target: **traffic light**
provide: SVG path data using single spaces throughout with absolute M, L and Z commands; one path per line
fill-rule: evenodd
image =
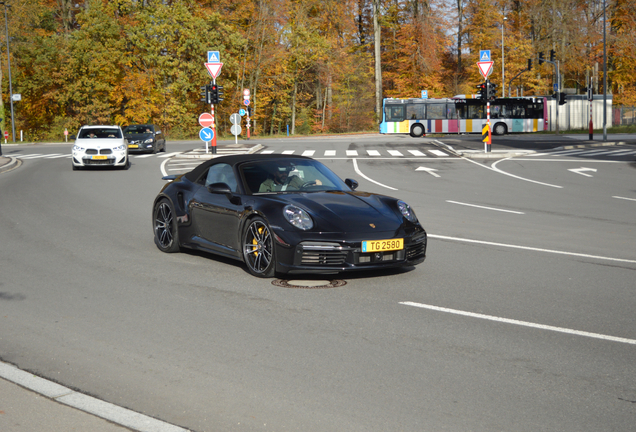
M 528 59 L 528 63 L 527 70 L 530 71 L 532 70 L 532 59 Z
M 486 100 L 489 101 L 493 101 L 496 97 L 496 93 L 497 85 L 487 80 L 486 85 Z
M 211 104 L 211 98 L 210 85 L 206 85 L 200 87 L 202 96 L 201 101 L 207 104 Z
M 565 93 L 562 92 L 558 94 L 559 96 L 559 105 L 563 105 L 567 103 L 567 97 Z
M 539 52 L 539 56 L 538 61 L 539 65 L 542 65 L 544 62 L 543 52 Z
M 476 86 L 478 90 L 478 95 L 479 93 L 480 99 L 484 102 L 486 102 L 487 98 L 486 92 L 487 88 L 487 87 L 486 83 L 483 83 Z
M 218 85 L 214 84 L 209 84 L 210 90 L 210 104 L 215 105 L 219 103 Z
M 555 62 L 555 50 L 550 50 L 550 60 L 551 62 Z
M 219 85 L 217 87 L 217 103 L 218 103 L 224 100 L 223 95 L 224 95 L 223 90 L 223 86 Z

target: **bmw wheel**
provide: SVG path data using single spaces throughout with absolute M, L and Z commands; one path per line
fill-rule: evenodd
M 167 253 L 177 252 L 180 250 L 175 212 L 170 202 L 165 198 L 158 201 L 153 212 L 153 219 L 154 237 L 155 243 L 160 250 Z
M 261 218 L 257 217 L 250 221 L 244 233 L 243 240 L 243 257 L 250 273 L 255 276 L 264 278 L 273 277 L 275 273 L 275 266 L 274 245 L 272 233 L 266 222 Z

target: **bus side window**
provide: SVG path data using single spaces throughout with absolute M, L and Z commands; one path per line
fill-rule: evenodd
M 454 103 L 450 104 L 450 103 L 446 105 L 447 117 L 449 119 L 456 119 L 458 118 L 456 109 L 456 105 Z
M 405 120 L 405 107 L 402 105 L 396 105 L 392 106 L 385 106 L 386 116 L 386 121 L 396 122 L 400 122 Z

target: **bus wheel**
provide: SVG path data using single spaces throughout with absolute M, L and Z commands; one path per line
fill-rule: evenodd
M 410 136 L 415 137 L 421 137 L 424 135 L 425 131 L 424 126 L 420 124 L 416 123 L 411 128 Z
M 497 135 L 505 135 L 507 132 L 507 127 L 505 123 L 496 123 L 493 129 L 494 134 Z

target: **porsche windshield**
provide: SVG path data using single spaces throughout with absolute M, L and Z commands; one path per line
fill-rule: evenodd
M 249 194 L 266 193 L 285 193 L 327 191 L 348 191 L 352 190 L 340 178 L 320 162 L 309 159 L 296 159 L 287 158 L 283 159 L 270 159 L 245 164 L 240 168 L 245 181 L 247 189 Z

